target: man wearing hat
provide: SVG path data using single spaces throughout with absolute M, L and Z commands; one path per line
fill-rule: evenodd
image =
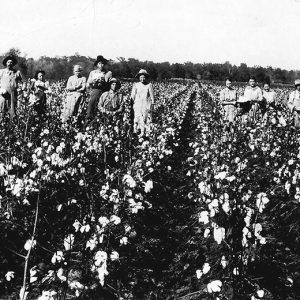
M 108 115 L 115 116 L 120 116 L 123 110 L 124 106 L 123 99 L 123 95 L 117 90 L 119 90 L 121 86 L 120 82 L 116 78 L 112 78 L 109 82 L 110 87 L 109 91 L 103 93 L 100 98 L 98 106 L 99 111 Z
M 106 60 L 102 55 L 99 55 L 94 63 L 94 66 L 98 68 L 97 69 L 90 72 L 87 82 L 87 88 L 91 88 L 90 99 L 88 105 L 86 119 L 91 119 L 94 117 L 96 110 L 97 104 L 102 93 L 107 91 L 109 90 L 109 86 L 108 82 L 112 77 L 112 73 L 113 72 L 109 71 L 105 73 L 103 69 L 104 67 L 108 62 L 107 58 Z
M 131 94 L 131 98 L 133 103 L 134 119 L 134 133 L 140 131 L 143 135 L 145 132 L 146 126 L 151 120 L 151 112 L 154 105 L 154 93 L 152 84 L 148 81 L 149 77 L 149 73 L 146 70 L 142 69 L 135 75 L 139 80 L 139 82 L 135 83 L 132 90 Z
M 12 68 L 18 63 L 15 57 L 11 55 L 8 56 L 3 59 L 3 64 L 5 67 L 5 69 L 0 70 L 0 119 L 2 119 L 4 114 L 6 110 L 9 110 L 10 116 L 12 120 L 16 115 L 17 98 L 17 94 L 18 84 L 23 82 L 21 72 Z
M 295 82 L 295 90 L 290 93 L 288 102 L 288 106 L 293 115 L 294 119 L 294 125 L 296 128 L 300 128 L 300 79 L 296 79 Z

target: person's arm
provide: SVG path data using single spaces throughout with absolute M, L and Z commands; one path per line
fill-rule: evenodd
M 68 92 L 71 92 L 76 90 L 74 84 L 72 80 L 72 77 L 69 77 L 67 82 L 66 89 Z
M 88 88 L 92 88 L 94 83 L 93 78 L 93 72 L 92 70 L 89 74 L 89 75 L 86 86 Z
M 124 105 L 123 96 L 120 92 L 117 96 L 118 98 L 118 102 L 119 110 L 118 108 L 115 112 L 116 114 L 121 113 L 124 109 L 125 108 Z
M 154 105 L 155 104 L 154 101 L 154 92 L 152 83 L 149 83 L 149 93 L 151 101 L 151 104 Z
M 293 112 L 295 108 L 294 101 L 295 93 L 294 91 L 290 93 L 288 103 L 288 108 L 289 108 L 291 112 Z
M 260 102 L 263 100 L 262 90 L 259 88 L 258 91 L 258 96 L 257 101 Z
M 131 92 L 131 97 L 130 97 L 134 103 L 135 99 L 137 90 L 136 84 L 134 84 Z
M 112 73 L 113 72 L 109 71 L 105 74 L 105 81 L 108 82 L 109 82 L 112 77 Z
M 84 77 L 82 77 L 82 81 L 81 86 L 77 91 L 83 93 L 86 89 L 86 78 Z

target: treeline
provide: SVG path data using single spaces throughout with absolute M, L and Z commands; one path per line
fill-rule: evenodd
M 292 83 L 295 79 L 300 77 L 300 72 L 293 70 L 286 70 L 278 68 L 269 67 L 265 68 L 260 66 L 249 67 L 244 62 L 237 66 L 227 62 L 222 64 L 216 63 L 197 63 L 187 62 L 182 64 L 178 63 L 171 64 L 167 62 L 156 63 L 151 61 L 142 61 L 132 58 L 127 59 L 120 57 L 115 61 L 111 60 L 107 68 L 113 72 L 114 76 L 121 78 L 133 78 L 140 68 L 145 68 L 151 75 L 153 80 L 161 80 L 175 78 L 196 79 L 221 81 L 230 76 L 234 81 L 243 82 L 248 81 L 250 75 L 254 75 L 258 82 L 269 81 L 272 83 Z M 83 56 L 77 53 L 71 56 L 51 57 L 43 56 L 37 59 L 29 58 L 21 53 L 20 49 L 12 48 L 8 52 L 3 54 L 0 58 L 1 60 L 8 54 L 13 54 L 17 57 L 19 62 L 18 67 L 26 77 L 33 77 L 36 70 L 43 69 L 46 73 L 48 80 L 58 80 L 68 78 L 72 73 L 72 66 L 79 63 L 83 68 L 85 77 L 93 68 L 94 58 Z

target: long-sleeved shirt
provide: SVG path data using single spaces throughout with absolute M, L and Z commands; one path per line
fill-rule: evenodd
M 248 85 L 245 89 L 244 93 L 244 97 L 248 99 L 250 101 L 262 101 L 263 99 L 263 97 L 261 89 L 257 86 L 253 88 L 249 86 Z
M 98 109 L 102 112 L 120 112 L 123 108 L 123 96 L 121 93 L 110 90 L 111 91 L 105 92 L 101 95 L 98 106 Z
M 67 82 L 67 84 L 66 88 L 68 92 L 75 92 L 82 93 L 85 91 L 86 87 L 86 78 L 82 76 L 80 77 L 78 77 L 75 75 L 71 76 L 70 76 Z
M 220 101 L 222 105 L 225 102 L 235 102 L 237 99 L 237 94 L 236 90 L 227 87 L 222 90 L 221 89 L 220 96 Z
M 154 94 L 153 87 L 151 83 L 145 84 L 138 82 L 133 87 L 131 95 L 131 99 L 134 101 L 133 108 L 136 115 L 143 114 L 150 109 L 152 103 L 153 105 L 154 103 Z
M 269 105 L 275 104 L 276 96 L 276 92 L 272 90 L 269 90 L 268 92 L 264 90 L 263 91 L 263 97 Z
M 0 87 L 10 93 L 17 90 L 18 84 L 19 83 L 23 81 L 23 79 L 20 71 L 16 70 L 10 70 L 6 68 L 7 69 L 4 69 L 0 70 Z
M 101 82 L 108 82 L 112 77 L 112 73 L 113 72 L 109 71 L 106 73 L 97 69 L 90 72 L 87 82 L 87 86 L 90 87 L 95 88 L 99 88 L 100 85 L 101 87 Z M 95 82 L 96 80 L 96 84 Z
M 295 108 L 296 110 L 300 109 L 300 92 L 297 90 L 293 91 L 292 91 L 289 96 L 288 105 L 289 108 L 292 112 Z

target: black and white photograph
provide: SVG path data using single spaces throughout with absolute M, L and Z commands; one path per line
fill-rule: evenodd
M 298 300 L 300 296 L 300 0 L 1 0 L 0 5 L 0 176 L 0 300 Z

